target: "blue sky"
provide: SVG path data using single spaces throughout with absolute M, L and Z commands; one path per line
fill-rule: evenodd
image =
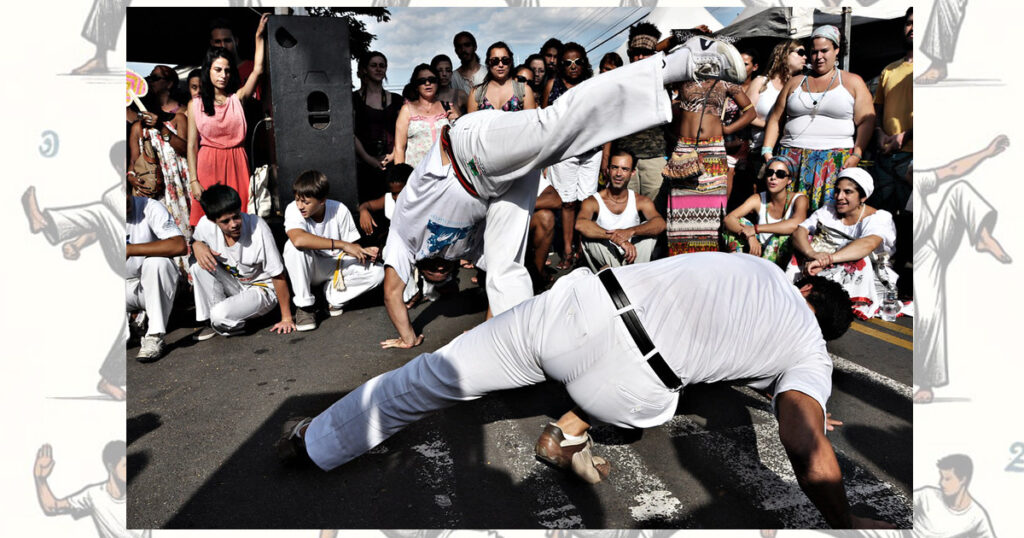
M 616 33 L 650 12 L 650 8 L 390 8 L 392 15 L 389 23 L 367 23 L 369 30 L 378 36 L 373 46 L 389 57 L 389 88 L 399 88 L 407 82 L 412 68 L 419 63 L 427 63 L 436 54 L 447 54 L 457 63 L 451 40 L 458 31 L 467 30 L 474 34 L 478 43 L 478 54 L 482 57 L 490 44 L 496 41 L 505 41 L 512 49 L 517 63 L 521 63 L 529 54 L 537 52 L 544 41 L 553 36 L 565 42 L 576 41 L 585 47 L 592 62 L 596 63 L 604 53 L 615 50 L 625 42 L 627 32 Z M 725 24 L 737 16 L 743 8 L 714 8 L 712 14 Z M 616 35 L 601 46 L 597 46 L 612 35 Z

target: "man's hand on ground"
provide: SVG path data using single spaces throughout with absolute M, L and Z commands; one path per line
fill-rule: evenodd
M 413 343 L 407 343 L 401 337 L 390 339 L 380 342 L 381 348 L 384 349 L 394 348 L 403 349 L 408 349 L 420 345 L 424 339 L 424 335 L 418 335 Z

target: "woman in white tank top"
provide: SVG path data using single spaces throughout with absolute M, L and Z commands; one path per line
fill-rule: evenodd
M 746 201 L 727 215 L 724 220 L 726 230 L 722 235 L 728 252 L 743 252 L 775 262 L 782 268 L 789 262 L 792 254 L 790 236 L 807 216 L 808 198 L 800 193 L 793 193 L 788 190 L 797 168 L 796 163 L 787 157 L 780 156 L 772 158 L 767 167 L 765 180 L 767 191 L 750 196 Z M 757 224 L 752 223 L 745 216 L 758 212 Z
M 835 183 L 839 170 L 858 165 L 872 134 L 874 119 L 873 98 L 865 83 L 858 75 L 840 70 L 836 65 L 840 39 L 839 30 L 833 26 L 820 26 L 813 31 L 809 52 L 811 72 L 806 76 L 794 76 L 782 90 L 766 121 L 763 143 L 761 152 L 766 162 L 772 158 L 776 141 L 780 145 L 779 154 L 788 156 L 798 164 L 798 172 L 790 189 L 808 195 L 810 211 L 826 206 L 834 200 Z M 780 141 L 780 121 L 786 120 Z
M 807 55 L 805 46 L 798 40 L 790 40 L 779 43 L 773 50 L 767 74 L 754 80 L 748 89 L 747 94 L 750 101 L 755 106 L 756 117 L 751 123 L 753 130 L 751 148 L 758 151 L 763 142 L 765 122 L 775 104 L 777 97 L 792 77 L 797 75 L 804 67 Z

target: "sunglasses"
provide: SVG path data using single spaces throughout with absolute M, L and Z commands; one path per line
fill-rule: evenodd
M 515 78 L 518 82 L 523 83 L 528 83 L 533 81 L 525 76 L 521 75 L 517 75 Z
M 428 77 L 424 77 L 418 78 L 414 81 L 416 86 L 420 86 L 426 84 L 432 84 L 436 85 L 439 81 L 439 78 L 434 76 L 430 76 Z
M 573 65 L 578 65 L 582 67 L 582 62 L 583 62 L 582 58 L 574 58 L 570 59 L 565 59 L 561 60 L 561 65 L 564 67 L 569 67 Z
M 794 51 L 792 51 L 802 57 L 806 57 L 807 54 L 805 49 L 801 48 Z
M 650 56 L 654 55 L 655 51 L 649 48 L 632 48 L 627 52 L 631 56 Z
M 499 64 L 508 66 L 512 65 L 512 59 L 506 55 L 502 57 L 492 57 L 487 60 L 488 65 L 492 67 L 498 66 Z
M 766 179 L 772 177 L 773 175 L 778 178 L 783 179 L 789 177 L 788 171 L 784 170 L 768 170 L 766 175 Z

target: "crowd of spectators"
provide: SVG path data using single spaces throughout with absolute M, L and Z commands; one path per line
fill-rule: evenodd
M 672 122 L 595 147 L 544 170 L 523 253 L 537 293 L 564 271 L 585 265 L 592 270 L 701 251 L 722 251 L 767 258 L 794 277 L 819 274 L 843 284 L 853 299 L 852 310 L 862 318 L 908 314 L 909 292 L 898 295 L 897 280 L 911 248 L 910 239 L 897 234 L 897 221 L 908 222 L 913 138 L 911 7 L 905 16 L 906 54 L 883 70 L 873 94 L 861 76 L 836 66 L 845 41 L 835 26 L 819 26 L 807 40 L 782 40 L 768 53 L 741 49 L 749 77 L 740 85 L 717 79 L 679 83 L 665 88 L 673 102 Z M 295 200 L 282 200 L 284 229 L 288 239 L 282 253 L 266 221 L 250 212 L 251 156 L 247 154 L 247 103 L 261 101 L 266 15 L 256 32 L 254 61 L 240 62 L 230 26 L 220 21 L 210 25 L 210 48 L 201 66 L 181 80 L 169 66 L 157 66 L 147 78 L 151 90 L 144 102 L 146 110 L 128 109 L 128 188 L 129 256 L 173 258 L 176 279 L 164 269 L 150 275 L 142 262 L 128 280 L 165 288 L 156 310 L 136 299 L 129 319 L 141 339 L 139 361 L 157 360 L 164 352 L 163 333 L 174 291 L 192 288 L 200 339 L 241 333 L 246 321 L 280 309 L 276 332 L 315 329 L 317 296 L 323 295 L 330 316 L 340 315 L 347 301 L 381 284 L 388 227 L 403 189 L 444 131 L 463 115 L 489 109 L 511 112 L 548 107 L 589 80 L 625 64 L 616 52 L 603 55 L 595 68 L 582 45 L 550 38 L 534 53 L 517 55 L 505 41 L 490 43 L 481 59 L 475 36 L 462 30 L 451 41 L 458 66 L 445 54 L 420 59 L 400 94 L 386 90 L 388 57 L 378 50 L 357 59 L 358 88 L 352 94 L 356 186 L 360 203 L 357 216 L 329 197 L 328 180 L 314 169 L 292 179 Z M 654 24 L 641 21 L 630 28 L 626 58 L 631 64 L 667 50 L 709 29 L 673 30 L 666 38 Z M 459 281 L 431 282 L 431 267 L 423 266 L 403 296 L 408 305 L 438 297 Z M 142 181 L 146 163 L 159 169 L 159 181 Z M 166 241 L 181 235 L 189 246 L 183 253 L 179 240 Z M 560 254 L 559 264 L 550 265 L 552 250 Z M 461 267 L 472 269 L 478 260 L 469 259 Z

